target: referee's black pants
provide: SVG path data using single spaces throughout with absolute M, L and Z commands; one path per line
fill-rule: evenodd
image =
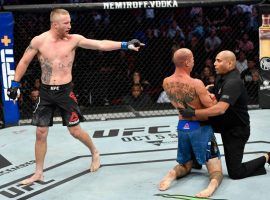
M 247 142 L 249 138 L 250 134 L 250 126 L 240 127 L 241 126 L 237 127 L 233 127 L 229 129 L 223 130 L 221 131 L 221 135 L 223 143 L 224 149 L 225 159 L 227 167 L 227 170 L 230 178 L 235 179 L 240 179 L 252 176 L 254 176 L 266 174 L 266 171 L 264 167 L 266 160 L 265 156 L 260 157 L 250 161 L 242 163 L 243 156 L 245 145 Z

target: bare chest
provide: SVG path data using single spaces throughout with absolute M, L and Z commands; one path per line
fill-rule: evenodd
M 74 59 L 75 53 L 75 47 L 71 42 L 67 41 L 59 41 L 57 42 L 44 42 L 44 44 L 40 47 L 39 51 L 40 57 L 45 58 L 51 61 L 51 62 L 58 61 L 62 61 L 64 62 L 68 60 L 70 61 Z

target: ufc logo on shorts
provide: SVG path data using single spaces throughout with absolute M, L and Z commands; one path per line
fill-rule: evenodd
M 59 86 L 52 86 L 51 85 L 50 90 L 59 90 Z
M 11 85 L 11 81 L 14 80 L 15 70 L 12 70 L 11 68 L 11 64 L 14 65 L 14 62 L 13 49 L 3 49 L 0 51 L 1 59 L 1 63 L 3 82 L 4 93 L 4 97 L 5 101 L 9 101 L 10 100 L 8 96 L 7 95 L 7 90 Z

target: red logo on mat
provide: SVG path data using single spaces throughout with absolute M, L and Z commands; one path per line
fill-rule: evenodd
M 70 92 L 69 97 L 75 101 L 77 103 L 78 103 L 77 100 L 76 96 L 75 96 L 74 92 Z
M 78 121 L 78 116 L 76 112 L 72 112 L 70 117 L 69 122 L 74 122 Z

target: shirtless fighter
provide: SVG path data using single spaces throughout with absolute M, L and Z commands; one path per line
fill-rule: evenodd
M 210 177 L 209 186 L 195 195 L 198 197 L 210 197 L 219 186 L 223 178 L 219 149 L 218 148 L 212 127 L 205 122 L 198 121 L 204 118 L 199 119 L 195 117 L 189 118 L 183 118 L 179 113 L 179 121 L 177 129 L 178 133 L 178 145 L 177 160 L 178 164 L 171 170 L 168 173 L 159 184 L 159 190 L 163 191 L 168 189 L 173 181 L 190 173 L 192 166 L 193 159 L 197 160 L 199 164 L 206 164 Z M 163 87 L 167 94 L 171 102 L 175 108 L 180 109 L 189 106 L 195 108 L 199 108 L 210 107 L 216 103 L 214 96 L 209 93 L 201 80 L 190 78 L 190 73 L 194 65 L 194 60 L 192 52 L 189 49 L 183 48 L 176 51 L 173 56 L 173 61 L 175 65 L 175 71 L 173 75 L 164 79 L 163 83 Z
M 88 147 L 92 155 L 92 160 L 90 170 L 92 172 L 96 171 L 100 166 L 100 158 L 99 153 L 88 134 L 80 127 L 79 123 L 84 119 L 79 109 L 77 100 L 73 92 L 71 83 L 72 79 L 72 68 L 74 60 L 76 47 L 80 47 L 86 49 L 109 51 L 120 49 L 129 49 L 138 51 L 140 47 L 144 45 L 135 39 L 128 42 L 120 42 L 105 40 L 97 40 L 89 39 L 77 34 L 69 34 L 71 27 L 71 20 L 69 12 L 63 9 L 53 9 L 50 15 L 51 26 L 49 30 L 33 38 L 25 51 L 23 56 L 17 66 L 14 78 L 8 91 L 8 95 L 11 99 L 16 100 L 19 94 L 20 80 L 25 73 L 32 59 L 37 55 L 42 70 L 41 77 L 42 84 L 40 90 L 40 95 L 33 113 L 32 125 L 37 126 L 36 131 L 35 153 L 36 167 L 34 175 L 29 178 L 22 181 L 21 184 L 30 184 L 36 181 L 43 180 L 44 161 L 47 148 L 47 138 L 49 126 L 53 126 L 53 115 L 56 107 L 60 108 L 63 123 L 68 129 L 71 135 Z

